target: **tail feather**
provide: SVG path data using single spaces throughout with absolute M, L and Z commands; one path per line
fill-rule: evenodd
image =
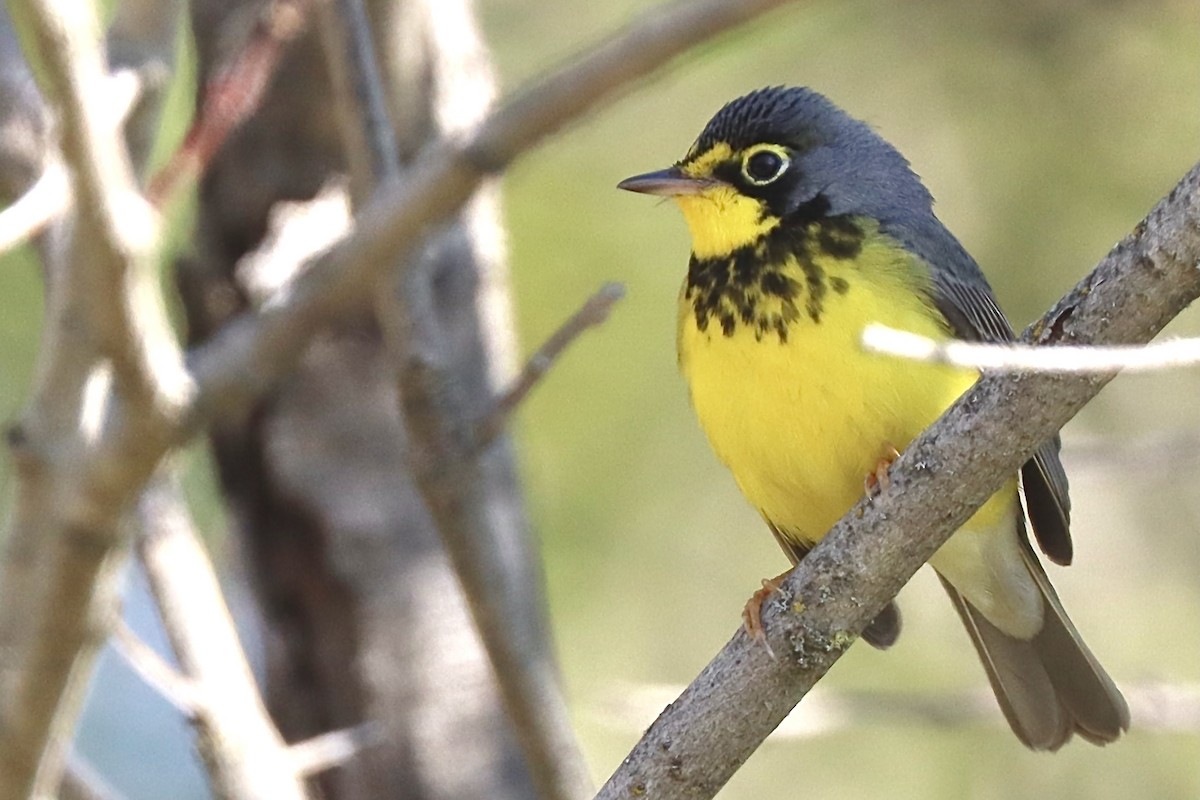
M 1115 740 L 1129 727 L 1129 711 L 1123 696 L 1080 637 L 1027 541 L 1021 536 L 1023 560 L 1044 598 L 1044 616 L 1042 630 L 1028 641 L 1014 637 L 994 626 L 945 579 L 941 579 L 979 654 L 1000 707 L 1016 736 L 1030 749 L 1056 751 L 1076 733 L 1086 740 L 1102 745 Z
M 1084 642 L 1063 607 L 1045 572 L 1028 542 L 1022 537 L 1022 555 L 1045 600 L 1046 612 L 1041 632 L 1032 641 L 1045 668 L 1049 672 L 1060 700 L 1073 719 L 1076 732 L 1093 743 L 1104 744 L 1115 740 L 1130 727 L 1130 714 L 1126 701 L 1113 681 Z
M 882 610 L 862 632 L 862 638 L 875 648 L 882 650 L 886 649 L 893 645 L 898 638 L 901 628 L 901 616 L 897 605 L 893 600 Z
M 1073 726 L 1050 677 L 1032 641 L 1021 640 L 1004 633 L 986 620 L 944 577 L 940 579 L 950 597 L 979 655 L 1000 708 L 1014 733 L 1023 744 L 1034 750 L 1057 750 L 1070 738 Z

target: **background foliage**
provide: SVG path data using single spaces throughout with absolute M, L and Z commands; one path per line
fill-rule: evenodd
M 901 147 L 938 199 L 939 214 L 980 262 L 1018 328 L 1043 311 L 1092 266 L 1198 158 L 1200 137 L 1200 24 L 1190 3 L 1013 1 L 963 4 L 940 0 L 899 4 L 855 0 L 797 5 L 689 57 L 675 69 L 517 164 L 506 182 L 507 217 L 522 341 L 530 351 L 601 281 L 621 280 L 629 293 L 605 327 L 584 337 L 522 408 L 517 426 L 529 502 L 542 544 L 554 630 L 579 730 L 598 779 L 607 775 L 666 701 L 639 701 L 651 688 L 689 681 L 737 626 L 740 607 L 760 578 L 782 570 L 785 560 L 701 438 L 674 365 L 674 298 L 688 254 L 684 228 L 673 208 L 614 191 L 618 179 L 675 161 L 722 102 L 762 84 L 803 83 L 822 91 Z M 1200 373 L 1193 371 L 1118 379 L 1063 432 L 1075 503 L 1076 567 L 1051 573 L 1075 619 L 1118 682 L 1200 683 L 1200 501 L 1197 497 Z M 1200 797 L 1200 733 L 1133 731 L 1125 741 L 1103 750 L 1076 743 L 1054 757 L 1027 753 L 1001 724 L 948 727 L 890 723 L 883 714 L 812 738 L 777 737 L 756 754 L 721 795 L 733 799 L 804 792 L 818 797 Z M 855 646 L 815 694 L 871 690 L 927 695 L 984 684 L 982 672 L 932 574 L 924 574 L 900 596 L 908 627 L 899 644 L 886 654 Z M 478 6 L 506 87 L 511 87 L 599 37 L 648 4 L 483 0 Z M 40 279 L 32 261 L 0 261 L 0 418 L 14 415 L 28 385 L 40 312 Z M 110 763 L 144 760 L 157 718 L 135 698 L 136 681 L 106 668 L 86 733 L 130 752 L 111 754 Z M 199 460 L 195 485 L 214 543 L 220 540 L 220 520 Z M 128 789 L 132 797 L 186 796 L 172 775 Z M 1193 313 L 1175 321 L 1173 333 L 1200 335 L 1200 322 Z M 805 723 L 808 702 L 793 717 Z

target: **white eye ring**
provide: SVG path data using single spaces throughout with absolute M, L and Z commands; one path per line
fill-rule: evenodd
M 787 169 L 790 164 L 790 159 L 787 153 L 780 148 L 771 147 L 754 150 L 743 159 L 742 168 L 743 177 L 751 184 L 761 186 L 769 184 L 778 179 Z

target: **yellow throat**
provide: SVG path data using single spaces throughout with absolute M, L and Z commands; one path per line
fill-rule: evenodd
M 705 192 L 676 198 L 693 236 L 693 255 L 679 301 L 678 356 L 698 418 L 719 458 L 729 467 L 743 493 L 786 538 L 808 545 L 818 540 L 863 493 L 864 480 L 890 446 L 901 449 L 942 413 L 977 377 L 974 372 L 869 355 L 859 345 L 863 328 L 872 321 L 935 338 L 949 338 L 945 323 L 928 298 L 929 268 L 883 234 L 872 220 L 830 217 L 808 221 L 789 231 L 757 201 L 719 184 Z M 1011 510 L 1010 500 L 979 513 L 992 517 Z

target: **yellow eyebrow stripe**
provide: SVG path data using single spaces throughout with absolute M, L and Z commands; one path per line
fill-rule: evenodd
M 727 143 L 722 142 L 715 145 L 695 158 L 686 160 L 681 166 L 682 172 L 687 176 L 696 178 L 705 177 L 711 177 L 717 165 L 733 158 L 734 152 Z

